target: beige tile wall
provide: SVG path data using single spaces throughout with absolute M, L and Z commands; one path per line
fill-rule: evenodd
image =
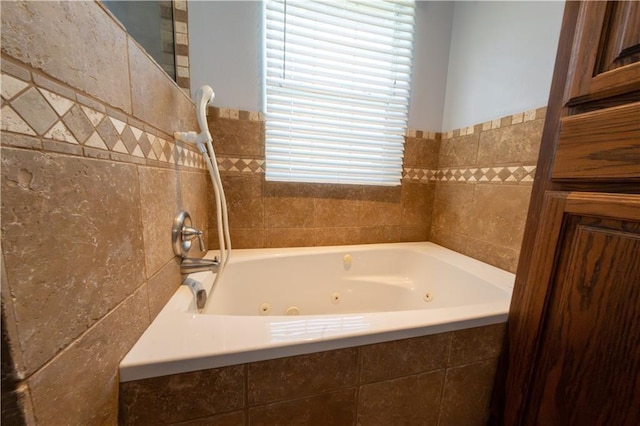
M 498 267 L 512 272 L 516 270 L 537 160 L 546 108 L 538 108 L 443 134 L 440 152 L 437 181 L 432 216 L 431 240 L 439 244 Z
M 15 392 L 27 421 L 42 424 L 79 423 L 114 423 L 117 394 L 116 364 L 179 285 L 179 271 L 168 246 L 168 232 L 174 214 L 180 209 L 190 210 L 197 226 L 216 228 L 209 185 L 199 153 L 175 143 L 170 136 L 175 129 L 195 128 L 193 104 L 107 13 L 94 2 L 2 2 L 2 275 L 3 347 L 10 347 L 14 365 Z M 397 188 L 273 183 L 264 182 L 264 127 L 260 114 L 220 109 L 210 115 L 230 204 L 234 247 L 263 247 L 431 240 L 509 270 L 515 268 L 541 131 L 544 110 L 529 111 L 442 135 L 418 131 L 407 132 L 403 184 Z M 492 363 L 482 360 L 475 366 L 436 372 L 426 370 L 362 385 L 356 393 L 350 388 L 319 385 L 317 394 L 293 401 L 286 395 L 256 405 L 214 417 L 221 424 L 231 424 L 247 416 L 269 420 L 305 408 L 311 417 L 327 415 L 322 404 L 336 407 L 337 417 L 357 415 L 351 408 L 341 412 L 346 403 L 384 405 L 386 399 L 375 400 L 384 391 L 399 396 L 385 415 L 394 416 L 406 413 L 401 404 L 415 396 L 402 391 L 418 385 L 428 394 L 430 382 L 457 383 L 469 376 L 483 381 L 492 374 Z M 465 411 L 441 409 L 439 416 L 452 422 Z M 180 37 L 177 55 L 188 55 L 188 38 Z M 232 370 L 229 382 L 249 374 Z M 174 7 L 187 12 L 179 0 Z M 207 191 L 210 205 L 202 202 Z
M 485 425 L 488 419 L 488 410 L 496 364 L 504 332 L 504 323 L 459 331 L 343 349 L 129 382 L 121 383 L 121 422 L 128 425 L 165 424 L 213 425 L 257 424 L 364 425 Z
M 209 112 L 209 121 L 229 206 L 232 243 L 235 248 L 329 245 L 432 240 L 437 243 L 506 270 L 515 272 L 537 159 L 546 107 L 532 110 L 441 134 L 409 129 L 405 138 L 404 173 L 400 187 L 384 187 L 266 182 L 264 176 L 264 119 L 261 113 L 212 108 Z M 210 199 L 210 245 L 217 248 L 217 238 L 215 210 Z
M 430 207 L 435 193 L 435 172 L 440 141 L 435 133 L 410 132 L 406 138 L 404 166 L 405 170 L 401 187 L 381 187 L 358 185 L 307 184 L 264 181 L 264 119 L 260 113 L 214 108 L 209 109 L 209 121 L 229 208 L 229 221 L 233 247 L 242 248 L 356 244 L 407 241 L 423 241 L 428 239 L 431 225 Z M 210 241 L 211 247 L 217 247 L 217 239 L 215 211 L 211 200 L 209 226 L 212 231 Z
M 190 210 L 195 225 L 207 230 L 207 177 L 200 153 L 176 143 L 170 135 L 177 129 L 195 129 L 195 107 L 185 94 L 96 2 L 2 2 L 1 193 L 3 350 L 10 349 L 13 366 L 11 385 L 28 424 L 113 424 L 117 422 L 118 363 L 181 283 L 169 236 L 174 215 L 181 209 Z

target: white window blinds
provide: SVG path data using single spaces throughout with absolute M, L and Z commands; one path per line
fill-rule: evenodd
M 266 179 L 277 181 L 320 182 L 383 185 L 399 185 L 401 180 L 404 137 L 407 121 L 413 48 L 414 2 L 371 0 L 354 1 L 266 0 L 265 5 Z

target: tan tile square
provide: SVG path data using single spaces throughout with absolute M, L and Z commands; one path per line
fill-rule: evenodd
M 546 116 L 547 108 L 548 107 L 544 106 L 536 109 L 536 116 L 535 114 L 536 119 L 542 119 L 544 120 Z
M 190 130 L 198 128 L 195 116 L 195 109 L 190 99 L 144 51 L 134 41 L 129 41 L 128 48 L 133 112 L 134 116 L 164 132 L 170 134 L 177 130 Z M 153 96 L 148 95 L 153 92 Z
M 469 243 L 469 239 L 466 235 L 444 228 L 432 226 L 430 233 L 430 241 L 447 248 L 465 254 L 467 251 L 467 246 Z
M 130 112 L 131 104 L 126 54 L 126 34 L 101 7 L 92 2 L 70 2 L 63 7 L 53 2 L 8 2 L 2 6 L 2 48 L 4 53 L 37 69 L 59 80 L 125 111 Z M 34 16 L 48 19 L 33 19 Z M 34 74 L 35 81 L 39 74 Z
M 357 380 L 358 348 L 349 348 L 251 363 L 248 366 L 248 405 L 253 405 L 317 394 L 355 385 Z M 320 370 L 324 374 L 316 374 Z
M 53 109 L 37 89 L 32 87 L 22 94 L 10 104 L 14 110 L 20 114 L 21 116 L 37 134 L 42 135 L 57 121 L 58 117 Z
M 400 242 L 410 242 L 429 241 L 430 233 L 430 226 L 402 226 L 401 229 Z
M 359 393 L 358 402 L 358 424 L 377 426 L 400 425 L 433 425 L 438 424 L 438 417 L 442 385 L 444 378 L 444 369 L 433 372 L 386 381 L 362 386 Z
M 536 111 L 534 108 L 533 110 L 529 110 L 524 112 L 524 122 L 532 121 L 536 119 Z
M 127 424 L 134 425 L 166 424 L 206 417 L 221 413 L 240 410 L 244 405 L 244 365 L 231 366 L 140 380 L 122 383 L 120 387 L 120 408 L 123 418 L 127 419 Z M 193 397 L 199 395 L 198 399 Z
M 264 207 L 263 184 L 263 175 L 253 174 L 246 174 L 244 175 L 222 175 L 222 181 L 228 205 L 229 219 L 229 226 L 232 228 L 252 228 L 264 226 Z M 213 201 L 213 187 L 210 187 L 209 194 L 209 229 L 216 229 L 216 213 Z
M 144 282 L 143 243 L 141 234 L 130 230 L 142 228 L 137 174 L 135 166 L 61 155 L 3 148 L 2 153 L 2 227 L 4 260 L 11 291 L 15 299 L 15 310 L 27 369 L 31 373 L 94 324 Z M 69 300 L 75 301 L 73 310 L 59 309 L 69 304 Z M 105 182 L 112 182 L 114 190 L 104 191 Z M 31 265 L 26 274 L 24 265 Z M 52 234 L 51 229 L 62 230 Z
M 478 149 L 478 141 L 479 139 L 477 134 L 458 137 L 442 141 L 440 146 L 438 167 L 442 167 L 471 166 L 476 164 L 477 153 Z
M 288 425 L 352 425 L 355 421 L 355 415 L 356 393 L 355 388 L 351 388 L 290 401 L 281 402 L 249 409 L 249 421 L 252 426 Z
M 421 373 L 443 368 L 446 366 L 451 336 L 447 333 L 432 335 L 363 346 L 361 348 L 362 363 L 360 379 L 362 383 L 368 383 Z
M 111 120 L 105 119 L 98 125 L 96 129 L 101 138 L 109 148 L 109 149 L 113 149 L 119 139 L 119 135 L 116 129 Z
M 474 185 L 443 183 L 437 183 L 434 200 L 432 227 L 437 228 L 454 230 L 458 233 L 465 234 L 469 233 L 473 229 L 475 220 L 473 207 Z
M 449 354 L 448 366 L 457 366 L 466 364 L 477 361 L 498 357 L 501 351 L 505 330 L 505 323 L 497 324 L 461 330 L 452 332 L 451 350 Z
M 265 229 L 265 237 L 264 247 L 303 247 L 315 245 L 315 230 L 312 228 L 274 228 L 272 229 Z
M 473 219 L 476 223 L 478 233 L 473 236 L 495 244 L 519 250 L 522 240 L 531 191 L 531 187 L 522 185 L 510 186 L 482 185 L 476 185 L 474 198 L 475 204 Z
M 119 362 L 133 345 L 150 323 L 147 308 L 146 286 L 143 286 L 122 303 L 39 371 L 28 378 L 36 419 L 45 419 L 46 423 L 54 425 L 73 424 L 79 425 L 98 424 L 116 424 L 118 419 L 117 388 L 118 384 L 117 373 Z
M 431 227 L 431 217 L 435 192 L 435 185 L 418 183 L 406 183 L 402 185 L 402 226 L 416 226 Z
M 242 249 L 245 248 L 263 248 L 265 245 L 264 241 L 265 239 L 265 230 L 262 228 L 233 228 L 229 230 L 233 249 L 234 248 Z M 209 249 L 219 249 L 217 229 L 210 229 Z
M 489 414 L 489 408 L 495 375 L 497 361 L 493 359 L 463 366 L 447 369 L 446 375 L 439 423 L 446 425 L 466 425 L 471 426 L 476 425 L 480 426 L 488 424 Z
M 360 200 L 356 199 L 332 198 L 316 198 L 314 201 L 315 204 L 313 225 L 317 227 L 339 226 L 340 227 L 357 226 L 358 222 L 360 205 Z
M 220 118 L 208 117 L 209 126 L 212 132 L 212 136 L 215 142 L 216 154 L 222 156 L 247 157 L 264 157 L 264 123 L 260 121 L 240 120 L 232 119 L 230 110 L 222 108 L 220 111 Z
M 148 303 L 151 322 L 175 293 L 181 284 L 182 280 L 178 257 L 171 260 L 165 265 L 153 276 L 148 280 Z
M 523 122 L 524 118 L 524 113 L 517 113 L 519 114 L 514 114 L 512 117 L 512 124 L 518 124 Z
M 360 227 L 326 227 L 324 228 L 315 228 L 314 244 L 317 246 L 326 246 L 347 245 L 360 244 Z
M 152 277 L 164 265 L 175 256 L 173 252 L 169 235 L 176 214 L 177 198 L 177 170 L 140 167 L 138 171 L 140 183 L 140 204 L 143 221 L 142 226 L 142 235 L 144 236 L 146 269 L 147 277 Z M 191 250 L 197 255 L 197 246 Z
M 65 124 L 71 131 L 76 138 L 80 143 L 84 143 L 94 131 L 94 128 L 91 122 L 82 110 L 80 106 L 75 104 L 62 119 Z

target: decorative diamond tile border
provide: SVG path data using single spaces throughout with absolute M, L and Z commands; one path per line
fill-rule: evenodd
M 418 182 L 435 182 L 437 179 L 437 170 L 428 169 L 408 168 L 403 168 L 403 180 L 407 181 Z
M 518 165 L 516 166 L 471 167 L 469 168 L 446 168 L 433 171 L 433 176 L 428 179 L 428 181 L 447 182 L 482 183 L 529 183 L 533 182 L 537 165 Z M 405 170 L 405 177 L 409 176 L 406 168 Z M 416 178 L 408 178 L 412 181 Z
M 424 183 L 433 182 L 485 183 L 522 183 L 533 182 L 536 169 L 536 165 L 525 165 L 521 166 L 512 166 L 460 168 L 435 169 L 403 168 L 403 181 Z M 240 158 L 218 157 L 217 162 L 220 172 L 265 173 L 264 160 L 251 158 Z
M 220 157 L 216 159 L 220 172 L 232 172 L 255 173 L 264 173 L 264 165 L 265 161 L 260 159 L 238 158 Z
M 19 72 L 1 73 L 1 89 L 2 104 L 0 126 L 3 131 L 36 137 L 62 144 L 65 153 L 144 164 L 148 161 L 207 170 L 201 155 L 195 148 L 178 145 L 171 137 L 144 125 L 136 120 L 87 99 L 85 95 L 70 90 L 48 81 L 41 87 L 32 82 L 30 71 L 20 68 Z M 471 167 L 437 169 L 403 168 L 403 180 L 411 182 L 515 183 L 532 183 L 535 173 L 536 165 L 511 165 L 505 166 Z M 428 139 L 445 139 L 534 120 L 544 116 L 547 108 L 538 108 L 443 134 L 411 129 L 407 130 L 406 137 Z M 265 160 L 258 158 L 219 157 L 217 161 L 220 172 L 265 173 Z M 213 108 L 213 113 L 220 118 L 254 121 L 264 121 L 263 113 L 222 108 Z M 44 78 L 38 75 L 33 78 L 39 82 L 45 82 Z
M 22 68 L 20 73 L 8 74 L 3 71 L 1 75 L 2 87 L 1 95 L 3 106 L 1 112 L 0 127 L 3 131 L 36 137 L 59 144 L 57 149 L 72 154 L 145 164 L 147 160 L 156 162 L 205 170 L 206 168 L 201 154 L 193 148 L 176 144 L 172 137 L 150 128 L 135 120 L 114 112 L 111 116 L 109 110 L 95 101 L 80 103 L 86 96 L 65 89 L 65 95 L 38 86 L 31 81 L 30 72 Z M 48 87 L 55 87 L 57 83 L 49 82 Z M 43 81 L 43 77 L 39 76 L 35 81 Z

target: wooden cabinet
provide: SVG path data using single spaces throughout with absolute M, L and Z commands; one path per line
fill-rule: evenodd
M 563 102 L 570 106 L 640 90 L 640 81 L 637 76 L 640 71 L 640 3 L 633 1 L 586 1 L 581 5 L 577 19 L 577 27 L 574 32 L 575 38 L 572 44 L 572 65 L 569 71 Z
M 640 102 L 633 101 L 640 99 L 640 2 L 617 2 L 591 1 L 582 4 L 578 13 L 571 53 L 570 64 L 561 103 L 566 109 L 560 120 L 560 129 L 552 176 L 555 180 L 569 180 L 574 179 L 612 181 L 622 178 L 640 180 Z
M 540 264 L 555 266 L 532 271 L 530 283 L 547 289 L 544 318 L 540 331 L 538 358 L 531 382 L 530 397 L 523 424 L 566 425 L 640 425 L 640 388 L 637 381 L 640 370 L 640 196 L 574 192 L 549 192 L 544 195 L 543 215 L 546 219 L 536 238 L 541 243 L 534 251 L 533 259 Z
M 492 423 L 510 425 L 640 425 L 640 19 L 640 2 L 566 2 L 565 12 L 538 165 L 509 318 L 504 352 L 501 358 L 492 408 Z

